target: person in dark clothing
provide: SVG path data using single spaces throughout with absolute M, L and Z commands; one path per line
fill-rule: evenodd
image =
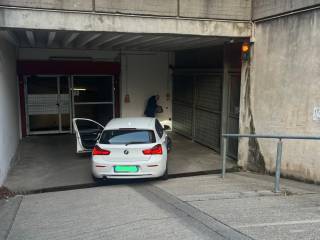
M 159 107 L 157 104 L 158 99 L 159 101 L 160 96 L 158 95 L 153 95 L 155 96 L 151 96 L 148 100 L 146 108 L 144 113 L 146 117 L 155 117 L 156 112 L 157 114 L 157 110 Z

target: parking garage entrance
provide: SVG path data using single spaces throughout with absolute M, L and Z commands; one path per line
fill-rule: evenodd
M 22 140 L 20 151 L 21 160 L 13 167 L 5 185 L 14 190 L 28 190 L 91 183 L 91 176 L 89 155 L 76 155 L 76 137 L 72 133 L 72 118 L 87 118 L 104 125 L 113 117 L 143 117 L 146 101 L 150 96 L 159 94 L 163 113 L 156 115 L 161 123 L 170 125 L 173 147 L 169 157 L 169 174 L 176 176 L 191 174 L 220 172 L 220 137 L 222 132 L 238 132 L 241 56 L 240 45 L 224 44 L 227 39 L 166 36 L 143 36 L 140 43 L 127 41 L 126 37 L 119 34 L 120 42 L 104 42 L 104 48 L 108 45 L 125 47 L 141 45 L 142 48 L 134 51 L 117 49 L 107 50 L 95 50 L 71 49 L 57 50 L 53 49 L 21 48 L 19 52 L 18 71 L 20 91 L 21 127 L 23 136 L 31 135 Z M 237 141 L 229 149 L 229 157 L 236 159 L 237 153 Z M 79 33 L 80 37 L 90 40 L 91 33 Z M 227 166 L 232 169 L 236 163 L 230 160 Z M 65 57 L 74 55 L 78 56 L 71 59 Z M 109 39 L 107 32 L 102 38 Z M 159 47 L 152 50 L 153 43 Z M 89 41 L 86 46 L 91 46 Z M 143 47 L 148 48 L 143 52 Z M 181 49 L 184 45 L 187 49 Z M 36 152 L 31 150 L 37 148 Z

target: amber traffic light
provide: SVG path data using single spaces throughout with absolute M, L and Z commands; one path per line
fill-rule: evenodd
M 248 42 L 244 42 L 242 45 L 242 59 L 245 60 L 249 60 L 250 56 L 250 44 Z

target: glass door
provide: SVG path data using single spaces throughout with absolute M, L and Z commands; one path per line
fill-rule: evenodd
M 70 109 L 69 78 L 66 76 L 26 76 L 26 100 L 27 122 L 27 134 L 46 134 L 55 133 L 70 132 L 71 121 L 70 114 Z
M 114 116 L 114 97 L 113 76 L 72 76 L 73 113 L 73 118 L 84 118 L 91 119 L 105 126 Z

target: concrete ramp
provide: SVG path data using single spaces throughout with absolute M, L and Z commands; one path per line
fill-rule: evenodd
M 76 154 L 75 135 L 32 136 L 24 138 L 20 146 L 19 159 L 12 168 L 4 185 L 12 191 L 21 193 L 33 191 L 42 191 L 47 189 L 79 188 L 94 185 L 91 175 L 91 170 L 89 154 Z M 179 135 L 172 134 L 173 148 L 169 156 L 169 174 L 174 177 L 209 173 L 220 172 L 220 155 L 208 148 L 193 142 Z M 235 163 L 229 162 L 227 166 L 229 169 L 235 167 Z

